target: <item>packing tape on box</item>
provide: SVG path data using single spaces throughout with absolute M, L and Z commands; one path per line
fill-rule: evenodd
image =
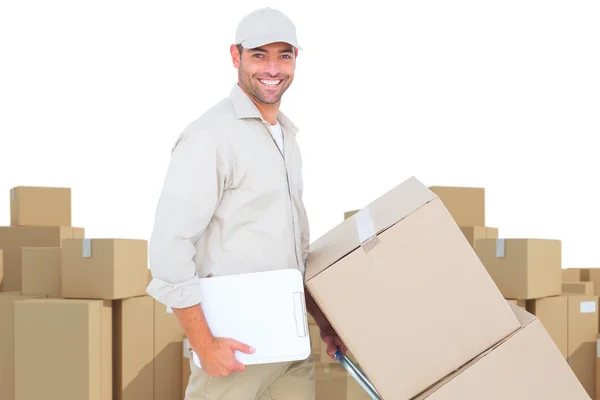
M 505 256 L 505 239 L 496 239 L 496 257 L 499 258 L 504 258 Z
M 15 188 L 12 188 L 11 191 L 11 199 L 14 200 L 15 200 L 16 195 L 15 191 L 16 192 Z
M 595 313 L 596 311 L 596 302 L 594 301 L 583 301 L 581 302 L 580 303 L 580 313 Z
M 372 219 L 369 207 L 365 207 L 355 213 L 352 217 L 354 218 L 357 230 L 360 245 L 367 254 L 371 249 L 372 249 L 379 243 L 379 239 Z
M 82 256 L 83 258 L 87 258 L 91 257 L 91 239 L 89 238 L 86 238 L 82 239 Z
M 597 358 L 600 358 L 600 339 L 597 339 Z

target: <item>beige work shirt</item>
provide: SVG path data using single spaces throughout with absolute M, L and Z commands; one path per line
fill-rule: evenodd
M 280 150 L 269 131 L 269 125 L 249 98 L 236 83 L 229 96 L 219 102 L 185 128 L 175 143 L 156 210 L 153 229 L 149 243 L 149 262 L 153 277 L 146 292 L 159 301 L 172 308 L 182 308 L 201 303 L 203 295 L 199 287 L 199 278 L 290 268 L 297 268 L 304 274 L 309 244 L 309 226 L 302 198 L 303 186 L 301 154 L 295 138 L 298 129 L 281 111 L 277 117 L 283 132 L 284 154 Z

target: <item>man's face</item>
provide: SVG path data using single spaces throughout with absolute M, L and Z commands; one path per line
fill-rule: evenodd
M 232 55 L 234 64 L 238 69 L 238 77 L 241 88 L 257 100 L 266 104 L 278 104 L 283 94 L 292 83 L 294 76 L 296 54 L 295 49 L 291 45 L 284 43 L 273 43 L 253 49 L 243 49 L 241 56 L 239 54 L 236 47 L 232 45 Z

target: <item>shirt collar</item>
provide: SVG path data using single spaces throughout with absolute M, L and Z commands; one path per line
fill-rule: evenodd
M 257 107 L 237 83 L 236 83 L 231 91 L 230 96 L 234 109 L 237 119 L 256 118 L 265 122 Z M 299 129 L 286 115 L 279 111 L 277 119 L 282 126 L 284 130 L 295 136 Z

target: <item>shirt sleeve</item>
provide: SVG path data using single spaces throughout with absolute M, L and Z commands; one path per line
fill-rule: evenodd
M 203 131 L 190 131 L 182 134 L 174 146 L 155 214 L 155 220 L 149 244 L 149 261 L 152 279 L 147 288 L 147 293 L 160 302 L 172 308 L 183 308 L 195 305 L 203 301 L 194 260 L 196 252 L 196 242 L 204 232 L 214 213 L 222 197 L 226 183 L 226 173 L 221 150 L 214 133 Z

